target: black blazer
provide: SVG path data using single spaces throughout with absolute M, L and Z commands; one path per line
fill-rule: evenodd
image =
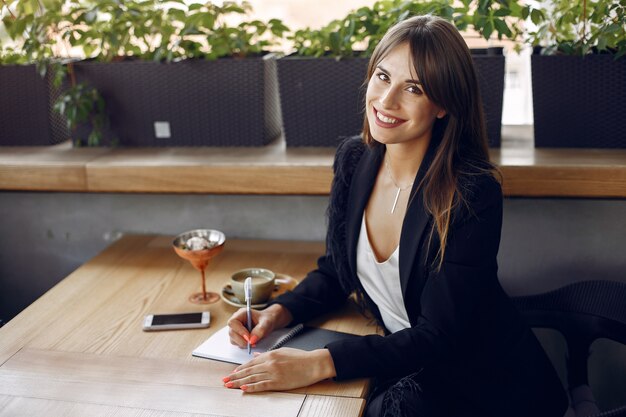
M 484 410 L 487 417 L 562 417 L 567 407 L 567 398 L 556 372 L 531 330 L 524 322 L 499 284 L 496 257 L 499 247 L 502 218 L 502 194 L 500 184 L 490 175 L 465 175 L 459 184 L 468 203 L 453 213 L 443 265 L 438 272 L 433 264 L 438 247 L 436 234 L 428 247 L 432 218 L 426 211 L 419 190 L 407 208 L 400 239 L 399 268 L 402 292 L 411 327 L 386 336 L 372 335 L 346 341 L 333 342 L 327 346 L 333 358 L 338 380 L 362 377 L 401 377 L 425 368 L 445 385 L 447 391 Z M 335 173 L 328 212 L 329 220 L 326 254 L 318 259 L 318 268 L 310 273 L 294 290 L 275 300 L 290 310 L 296 322 L 303 322 L 340 306 L 352 291 L 364 293 L 356 273 L 356 250 L 362 216 L 384 156 L 384 146 L 368 147 L 356 136 L 347 140 L 338 148 L 334 166 Z M 436 144 L 433 140 L 416 177 L 413 194 L 432 161 Z M 365 301 L 380 323 L 380 313 L 370 298 L 364 294 Z

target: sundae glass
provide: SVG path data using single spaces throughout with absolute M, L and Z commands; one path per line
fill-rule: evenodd
M 217 293 L 206 291 L 205 274 L 205 270 L 211 258 L 220 253 L 223 249 L 225 241 L 225 235 L 220 231 L 208 229 L 197 229 L 179 234 L 173 241 L 173 247 L 178 256 L 189 261 L 194 267 L 201 272 L 202 286 L 202 292 L 191 294 L 188 301 L 197 304 L 211 304 L 221 299 Z

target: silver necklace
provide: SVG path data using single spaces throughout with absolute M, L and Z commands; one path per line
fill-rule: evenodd
M 394 185 L 397 189 L 397 190 L 391 210 L 392 215 L 395 211 L 399 197 L 401 192 L 408 189 L 413 185 L 413 181 L 404 187 L 400 187 L 395 180 L 391 172 L 390 165 L 388 162 L 388 158 L 386 154 L 385 157 L 385 163 L 386 171 L 389 177 Z

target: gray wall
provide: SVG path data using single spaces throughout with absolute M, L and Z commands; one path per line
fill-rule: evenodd
M 249 238 L 323 240 L 325 233 L 324 213 L 328 197 L 108 194 L 1 192 L 0 198 L 0 318 L 7 321 L 61 279 L 103 249 L 123 233 L 153 233 L 173 235 L 186 230 L 201 227 L 219 228 L 230 238 Z M 596 279 L 626 280 L 626 200 L 576 199 L 532 199 L 510 198 L 505 200 L 504 223 L 499 257 L 501 282 L 509 294 L 516 295 L 545 291 L 579 280 Z M 626 387 L 626 353 L 614 346 L 607 348 L 601 346 L 594 351 L 595 366 L 611 369 L 610 385 Z M 604 406 L 625 401 L 606 388 L 597 396 Z M 610 367 L 606 362 L 620 354 L 622 367 Z M 549 338 L 542 338 L 542 342 L 555 345 Z M 558 352 L 558 348 L 547 346 L 548 350 Z

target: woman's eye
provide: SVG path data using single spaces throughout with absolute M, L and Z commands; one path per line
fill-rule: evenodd
M 421 89 L 420 89 L 416 86 L 412 86 L 407 89 L 410 92 L 414 94 L 421 95 L 422 93 Z
M 389 81 L 387 74 L 380 72 L 376 74 L 377 78 L 378 78 L 383 81 Z

